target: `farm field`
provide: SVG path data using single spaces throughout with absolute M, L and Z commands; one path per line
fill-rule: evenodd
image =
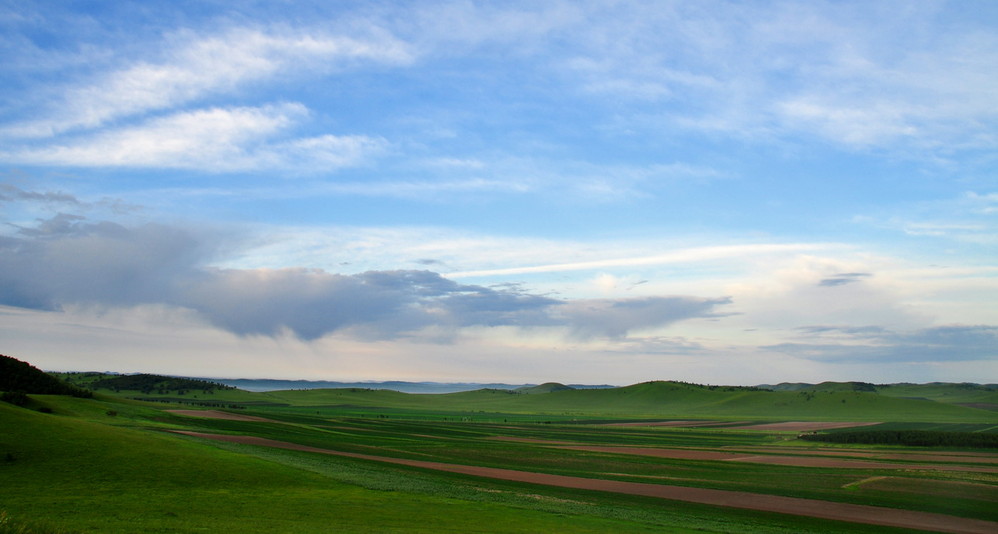
M 172 532 L 231 530 L 250 532 L 534 532 L 539 531 L 618 532 L 994 532 L 998 525 L 998 454 L 988 449 L 823 444 L 797 438 L 802 433 L 896 428 L 994 433 L 998 418 L 990 411 L 950 404 L 930 413 L 944 417 L 920 420 L 904 407 L 934 401 L 879 397 L 852 391 L 823 393 L 727 391 L 679 383 L 649 383 L 607 392 L 561 391 L 523 396 L 489 390 L 453 394 L 417 395 L 358 389 L 254 393 L 229 389 L 152 394 L 123 390 L 89 399 L 35 394 L 26 408 L 0 403 L 1 509 L 8 521 L 24 521 L 44 532 Z M 813 403 L 836 407 L 851 419 L 811 416 Z M 703 416 L 706 402 L 715 401 L 723 415 Z M 760 412 L 782 402 L 782 418 Z M 742 398 L 745 406 L 737 413 L 730 398 Z

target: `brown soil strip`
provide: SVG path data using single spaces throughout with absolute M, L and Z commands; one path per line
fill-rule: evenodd
M 487 438 L 491 440 L 538 444 L 551 445 L 572 445 L 578 442 L 563 441 L 547 440 L 531 438 L 526 438 L 507 436 L 495 436 Z
M 584 445 L 572 442 L 498 436 L 491 438 L 495 440 L 538 444 L 573 450 L 637 455 L 671 459 L 694 460 L 733 461 L 804 467 L 875 469 L 906 469 L 995 473 L 998 469 L 984 466 L 964 465 L 916 464 L 880 462 L 861 459 L 849 459 L 827 458 L 827 456 L 847 456 L 873 459 L 942 462 L 993 463 L 998 460 L 994 455 L 957 456 L 917 454 L 886 454 L 867 451 L 829 451 L 809 449 L 792 450 L 780 449 L 751 449 L 758 452 L 765 452 L 774 454 L 755 454 L 745 451 L 727 451 L 616 446 L 602 446 Z
M 620 454 L 624 454 L 672 459 L 691 460 L 735 460 L 745 456 L 744 454 L 725 452 L 690 449 L 674 449 L 618 446 L 598 446 L 573 445 L 557 447 L 563 449 Z
M 176 414 L 188 416 L 238 421 L 247 421 L 260 422 L 277 423 L 286 424 L 280 421 L 254 416 L 238 414 L 216 410 L 182 410 L 176 409 L 174 410 L 165 410 L 165 411 Z
M 728 422 L 724 421 L 688 420 L 676 420 L 674 421 L 660 421 L 638 422 L 610 423 L 602 424 L 597 426 L 620 427 L 707 427 L 731 425 L 745 424 L 745 421 L 736 421 Z
M 802 467 L 840 468 L 863 469 L 893 469 L 982 472 L 989 473 L 998 472 L 998 468 L 978 466 L 926 464 L 907 464 L 806 456 L 756 455 L 747 456 L 743 453 L 684 449 L 668 449 L 635 447 L 585 446 L 559 446 L 564 449 L 655 457 L 672 459 L 730 461 Z
M 728 429 L 735 430 L 763 430 L 804 432 L 808 431 L 869 426 L 880 424 L 879 422 L 798 422 L 789 422 L 773 423 L 750 425 L 735 427 L 728 427 Z
M 577 489 L 602 491 L 653 497 L 712 505 L 772 512 L 834 520 L 960 534 L 993 534 L 998 531 L 998 522 L 962 518 L 932 513 L 744 492 L 574 477 L 494 468 L 385 457 L 336 451 L 251 436 L 209 434 L 186 431 L 174 431 L 184 434 L 209 439 L 348 457 L 489 478 Z
M 809 467 L 867 469 L 894 469 L 944 471 L 961 471 L 991 473 L 998 472 L 996 468 L 977 466 L 926 464 L 909 464 L 828 458 L 763 455 L 758 456 L 745 456 L 732 459 L 731 461 L 777 465 Z
M 895 452 L 873 451 L 866 449 L 846 449 L 834 450 L 805 448 L 795 449 L 791 448 L 739 447 L 745 451 L 778 454 L 795 454 L 813 456 L 841 456 L 850 457 L 933 462 L 953 462 L 993 464 L 998 462 L 998 455 L 985 453 L 953 452 L 942 452 L 930 454 L 919 452 Z

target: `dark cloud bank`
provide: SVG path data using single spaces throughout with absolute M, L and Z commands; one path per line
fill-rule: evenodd
M 987 360 L 998 357 L 998 326 L 988 325 L 944 325 L 903 332 L 896 331 L 878 326 L 845 327 L 835 326 L 810 326 L 797 329 L 807 335 L 836 334 L 847 342 L 811 343 L 784 343 L 763 348 L 774 350 L 817 361 L 892 362 L 913 362 Z
M 727 298 L 712 299 L 681 296 L 567 301 L 528 293 L 514 286 L 488 287 L 460 284 L 426 270 L 375 271 L 345 275 L 310 269 L 251 270 L 203 268 L 216 251 L 201 235 L 178 228 L 153 224 L 131 228 L 108 222 L 90 222 L 80 216 L 61 214 L 30 227 L 18 227 L 15 235 L 0 238 L 0 304 L 55 311 L 68 304 L 115 306 L 165 304 L 196 310 L 214 325 L 240 335 L 278 335 L 286 330 L 307 341 L 344 329 L 364 338 L 387 339 L 403 336 L 429 326 L 452 328 L 477 325 L 533 327 L 564 326 L 578 337 L 624 337 L 634 329 L 660 326 L 691 318 L 715 316 L 715 308 L 730 302 Z

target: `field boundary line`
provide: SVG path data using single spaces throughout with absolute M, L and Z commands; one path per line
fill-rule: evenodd
M 651 497 L 735 508 L 763 511 L 841 521 L 958 534 L 993 534 L 998 531 L 998 522 L 965 518 L 934 513 L 838 502 L 736 491 L 596 479 L 487 467 L 378 456 L 332 450 L 246 435 L 214 434 L 191 431 L 170 430 L 170 432 L 206 439 L 332 455 L 481 477 L 574 489 L 591 490 Z

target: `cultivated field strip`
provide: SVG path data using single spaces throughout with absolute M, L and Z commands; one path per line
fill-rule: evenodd
M 388 463 L 482 477 L 575 489 L 602 491 L 761 511 L 859 523 L 950 533 L 979 534 L 993 534 L 998 531 L 998 522 L 964 518 L 941 514 L 846 503 L 735 491 L 586 478 L 497 468 L 388 457 L 332 450 L 254 436 L 221 434 L 176 430 L 175 432 L 199 438 L 324 454 Z
M 911 453 L 892 454 L 856 450 L 844 451 L 835 451 L 808 449 L 793 450 L 791 456 L 786 449 L 760 448 L 744 450 L 737 449 L 711 450 L 692 448 L 673 448 L 599 445 L 589 445 L 569 442 L 504 436 L 495 436 L 495 440 L 531 444 L 569 450 L 655 457 L 682 460 L 707 460 L 740 462 L 790 466 L 853 469 L 893 469 L 947 471 L 965 471 L 987 473 L 998 473 L 998 467 L 975 465 L 998 463 L 998 458 L 992 455 L 968 453 L 915 454 Z M 926 464 L 900 463 L 905 460 L 940 463 Z M 830 456 L 835 457 L 848 456 L 850 459 L 826 458 Z M 877 460 L 901 460 L 898 462 L 878 462 Z

